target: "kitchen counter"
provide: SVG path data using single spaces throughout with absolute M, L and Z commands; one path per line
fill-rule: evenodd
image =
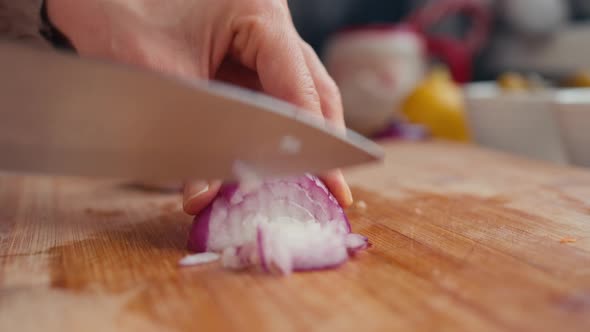
M 8 331 L 356 331 L 590 331 L 590 171 L 543 164 L 469 146 L 446 143 L 399 143 L 386 145 L 386 163 L 368 166 L 347 171 L 358 204 L 347 211 L 355 232 L 367 235 L 374 246 L 336 270 L 300 273 L 287 277 L 268 276 L 255 271 L 239 272 L 226 271 L 216 263 L 180 269 L 176 262 L 186 254 L 185 246 L 191 218 L 182 214 L 179 195 L 143 191 L 124 183 L 76 178 L 55 178 L 0 175 L 0 330 Z

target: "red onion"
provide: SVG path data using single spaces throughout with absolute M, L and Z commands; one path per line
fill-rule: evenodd
M 381 131 L 371 136 L 375 140 L 400 139 L 410 141 L 420 141 L 428 139 L 430 136 L 428 129 L 423 126 L 418 124 L 414 124 L 403 122 L 392 122 L 390 125 Z
M 343 210 L 322 182 L 315 176 L 308 175 L 297 177 L 263 180 L 258 186 L 245 190 L 239 185 L 227 185 L 222 188 L 214 201 L 195 218 L 190 234 L 188 248 L 197 252 L 222 252 L 222 265 L 231 268 L 242 268 L 253 265 L 261 266 L 265 271 L 277 271 L 284 274 L 296 271 L 321 269 L 335 267 L 343 263 L 356 252 L 368 247 L 368 239 L 361 235 L 351 233 L 350 225 Z

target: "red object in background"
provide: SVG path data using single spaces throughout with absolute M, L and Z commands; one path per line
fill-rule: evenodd
M 477 0 L 432 0 L 431 3 L 418 10 L 407 19 L 399 24 L 379 24 L 349 27 L 333 36 L 324 49 L 323 59 L 329 72 L 341 89 L 346 123 L 353 129 L 362 134 L 369 135 L 385 130 L 388 123 L 394 120 L 399 120 L 404 117 L 399 111 L 401 103 L 424 77 L 428 67 L 428 61 L 433 58 L 438 58 L 446 64 L 454 80 L 459 83 L 466 83 L 472 79 L 472 58 L 484 46 L 489 30 L 491 17 L 486 5 Z M 453 17 L 462 14 L 473 21 L 465 38 L 431 33 L 433 25 L 447 18 Z
M 339 35 L 354 33 L 404 32 L 412 34 L 421 39 L 426 46 L 428 56 L 438 58 L 448 66 L 454 80 L 462 84 L 471 81 L 473 70 L 473 57 L 485 46 L 490 30 L 492 17 L 489 8 L 480 0 L 431 0 L 431 2 L 410 15 L 405 21 L 398 25 L 386 24 L 379 24 L 364 26 L 357 26 L 349 27 L 340 31 Z M 434 25 L 456 15 L 463 15 L 470 19 L 471 27 L 464 38 L 432 34 L 430 30 Z
M 491 22 L 491 14 L 488 7 L 480 0 L 434 0 L 411 15 L 406 21 L 409 26 L 423 36 L 426 43 L 429 55 L 442 59 L 447 65 L 455 81 L 459 83 L 466 83 L 472 79 L 473 56 L 483 48 L 489 34 Z M 462 13 L 471 20 L 471 28 L 464 38 L 438 35 L 432 35 L 429 28 L 445 19 Z

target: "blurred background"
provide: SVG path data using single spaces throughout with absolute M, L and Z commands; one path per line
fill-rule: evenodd
M 295 23 L 302 37 L 316 49 L 341 90 L 348 126 L 364 135 L 379 140 L 416 140 L 439 139 L 476 144 L 532 158 L 558 163 L 590 167 L 590 39 L 590 0 L 289 0 Z

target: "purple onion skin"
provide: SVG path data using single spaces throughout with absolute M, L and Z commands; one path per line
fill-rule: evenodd
M 209 234 L 209 223 L 208 221 L 210 218 L 212 210 L 212 204 L 210 204 L 194 219 L 189 236 L 187 248 L 191 251 L 199 253 L 206 252 L 207 250 L 207 241 Z
M 305 177 L 308 181 L 299 181 L 299 184 L 305 189 L 309 191 L 316 190 L 321 193 L 320 195 L 324 196 L 329 201 L 325 204 L 330 204 L 333 211 L 336 216 L 334 217 L 342 218 L 346 223 L 348 232 L 351 232 L 352 229 L 349 221 L 343 209 L 340 205 L 337 200 L 327 188 L 323 182 L 317 177 L 313 176 Z
M 394 140 L 419 141 L 428 139 L 430 136 L 428 129 L 421 125 L 401 122 L 393 122 L 387 127 L 381 131 L 371 136 L 372 140 Z
M 209 236 L 209 222 L 213 206 L 213 202 L 221 197 L 225 198 L 229 200 L 234 195 L 238 188 L 237 184 L 233 183 L 222 186 L 219 191 L 215 199 L 194 218 L 189 236 L 187 248 L 191 251 L 199 253 L 207 251 L 207 240 Z
M 224 197 L 228 199 L 228 200 L 231 199 L 238 189 L 238 184 L 236 183 L 230 183 L 222 186 L 219 191 L 217 197 Z

